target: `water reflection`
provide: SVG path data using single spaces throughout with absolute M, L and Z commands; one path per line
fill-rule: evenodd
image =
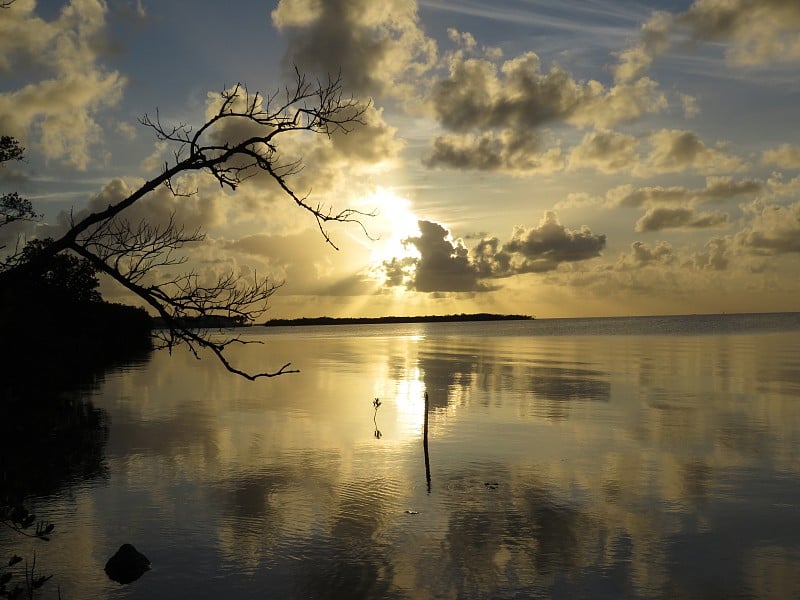
M 52 522 L 54 540 L 68 535 L 71 528 L 70 518 L 57 517 L 51 502 L 54 498 L 69 499 L 83 486 L 102 486 L 108 481 L 109 471 L 105 454 L 110 425 L 109 412 L 94 403 L 88 394 L 102 384 L 109 370 L 143 368 L 150 352 L 146 349 L 127 350 L 118 347 L 112 359 L 56 355 L 51 348 L 43 348 L 34 362 L 29 353 L 19 353 L 9 358 L 0 386 L 0 507 L 24 507 L 34 513 L 41 522 Z M 0 530 L 0 556 L 7 558 L 17 553 L 25 556 L 24 570 L 26 579 L 28 564 L 36 565 L 38 576 L 57 575 L 57 561 L 50 560 L 50 545 L 32 537 L 33 526 L 24 536 L 3 526 Z M 57 576 L 43 591 L 51 592 L 61 583 Z M 20 570 L 13 579 L 20 584 Z M 14 571 L 2 569 L 10 575 Z M 98 577 L 102 570 L 93 573 Z
M 87 575 L 124 539 L 143 549 L 156 567 L 124 593 L 129 598 L 188 596 L 194 597 L 369 598 L 491 597 L 600 598 L 792 597 L 800 593 L 800 475 L 800 405 L 800 337 L 793 333 L 714 336 L 606 336 L 554 337 L 439 334 L 443 330 L 428 326 L 410 334 L 330 335 L 270 333 L 271 345 L 241 349 L 236 364 L 258 364 L 279 356 L 301 366 L 303 374 L 255 384 L 233 378 L 208 361 L 199 362 L 187 355 L 155 356 L 146 369 L 115 374 L 91 397 L 95 407 L 110 414 L 103 485 L 76 488 L 73 499 L 51 498 L 50 507 L 74 519 L 73 533 L 54 538 L 53 564 L 63 573 L 76 566 L 58 563 L 58 556 L 82 556 L 76 577 L 61 576 L 66 598 L 114 595 L 106 582 Z M 422 475 L 427 414 L 430 488 Z
M 108 412 L 94 403 L 88 394 L 102 384 L 107 373 L 120 368 L 140 368 L 148 361 L 148 351 L 129 352 L 124 358 L 118 355 L 113 362 L 98 360 L 90 363 L 76 362 L 75 357 L 56 357 L 42 352 L 43 362 L 31 361 L 29 356 L 14 356 L 9 362 L 0 384 L 0 501 L 7 505 L 20 502 L 31 496 L 44 496 L 54 494 L 72 485 L 107 476 L 104 453 L 108 434 Z

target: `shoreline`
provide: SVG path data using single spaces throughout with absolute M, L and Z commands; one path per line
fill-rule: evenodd
M 367 317 L 307 317 L 288 319 L 271 319 L 261 325 L 266 327 L 289 326 L 349 325 L 358 324 L 381 324 L 445 322 L 505 321 L 512 320 L 532 320 L 536 317 L 525 315 L 505 315 L 485 313 L 466 314 L 439 315 L 401 316 Z

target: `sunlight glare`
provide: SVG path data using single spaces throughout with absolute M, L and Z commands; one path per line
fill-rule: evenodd
M 397 421 L 402 437 L 409 437 L 421 435 L 424 419 L 425 404 L 424 399 L 425 386 L 419 368 L 415 367 L 409 370 L 407 378 L 398 382 L 398 386 L 395 399 L 397 407 Z
M 369 260 L 373 266 L 378 267 L 385 261 L 394 258 L 419 257 L 418 252 L 413 245 L 405 246 L 402 241 L 408 238 L 420 235 L 417 216 L 411 211 L 411 201 L 396 194 L 391 188 L 378 187 L 375 192 L 364 200 L 364 204 L 373 208 L 376 212 L 374 231 L 378 239 L 374 246 Z

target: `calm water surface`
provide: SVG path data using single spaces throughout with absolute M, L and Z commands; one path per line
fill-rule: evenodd
M 55 596 L 57 582 L 64 598 L 707 598 L 800 598 L 800 316 L 784 315 L 253 329 L 245 337 L 265 343 L 237 348 L 235 363 L 255 371 L 292 361 L 303 373 L 251 383 L 226 373 L 211 359 L 198 361 L 185 352 L 154 353 L 148 362 L 109 373 L 89 398 L 109 426 L 99 471 L 76 476 L 53 494 L 31 499 L 39 515 L 58 524 L 52 541 L 31 546 L 0 531 L 1 552 L 37 550 L 37 563 L 54 575 L 43 597 Z M 154 568 L 129 586 L 114 585 L 103 573 L 104 562 L 124 542 L 132 543 L 152 561 Z M 429 437 L 430 488 L 427 483 L 422 441 L 425 391 L 430 396 Z

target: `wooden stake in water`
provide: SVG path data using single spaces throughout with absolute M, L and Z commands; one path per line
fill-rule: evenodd
M 424 418 L 423 439 L 424 459 L 425 463 L 427 488 L 429 494 L 431 490 L 431 479 L 429 458 L 428 439 L 428 423 L 429 401 L 427 390 L 424 394 L 424 411 L 425 409 Z

